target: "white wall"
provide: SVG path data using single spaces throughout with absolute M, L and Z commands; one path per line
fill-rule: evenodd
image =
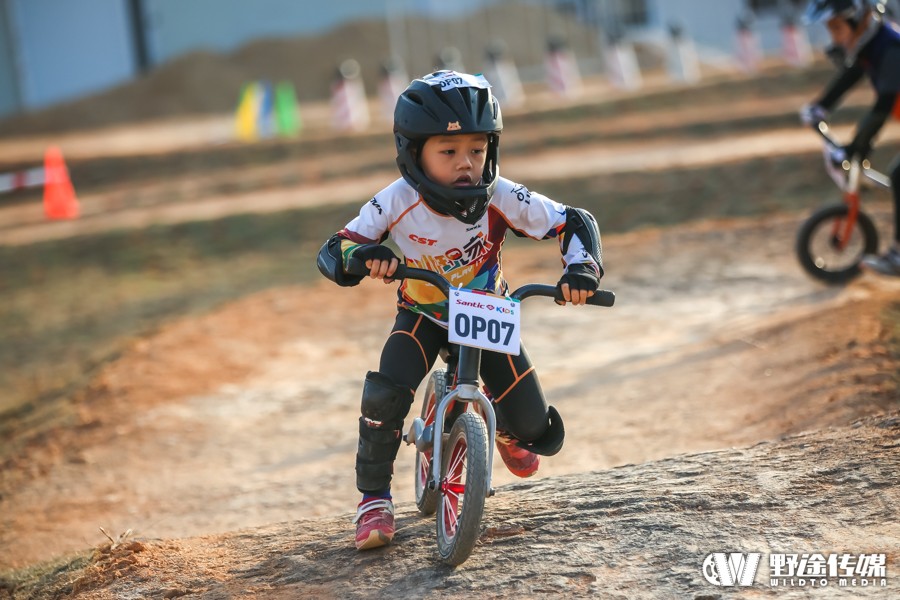
M 8 0 L 10 24 L 17 35 L 18 58 L 20 62 L 20 87 L 23 104 L 30 108 L 37 108 L 72 98 L 119 83 L 130 78 L 135 71 L 129 26 L 124 2 L 120 0 Z
M 347 20 L 371 18 L 384 19 L 385 0 L 334 0 L 329 2 L 318 0 L 144 0 L 151 63 L 158 64 L 190 50 L 205 49 L 226 52 L 234 50 L 255 38 L 273 36 L 291 37 L 330 29 Z
M 0 116 L 14 112 L 20 108 L 19 88 L 15 71 L 15 41 L 12 37 L 12 30 L 9 26 L 7 15 L 7 5 L 6 0 L 0 0 Z
M 736 46 L 737 24 L 738 18 L 745 15 L 747 3 L 742 0 L 650 0 L 652 4 L 651 17 L 651 27 L 667 28 L 670 23 L 680 23 L 686 32 L 697 44 L 728 54 L 734 54 Z M 781 52 L 782 39 L 781 35 L 782 17 L 778 11 L 768 11 L 755 16 L 753 27 L 759 36 L 763 52 L 772 55 Z M 813 26 L 807 29 L 815 51 L 821 51 L 827 41 L 827 34 L 822 26 Z
M 742 13 L 744 4 L 742 0 L 655 0 L 656 8 L 653 14 L 657 21 L 657 25 L 666 28 L 673 22 L 683 26 L 686 34 L 699 44 L 713 47 L 722 50 L 731 50 L 734 46 L 737 17 Z

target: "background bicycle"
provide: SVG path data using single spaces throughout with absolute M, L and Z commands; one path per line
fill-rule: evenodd
M 822 281 L 832 284 L 844 283 L 858 276 L 864 256 L 874 254 L 878 251 L 878 232 L 870 216 L 861 207 L 861 191 L 868 187 L 890 188 L 890 180 L 886 175 L 874 169 L 868 160 L 851 159 L 839 164 L 832 163 L 830 148 L 840 147 L 826 122 L 820 121 L 813 128 L 824 139 L 825 170 L 842 192 L 842 201 L 821 207 L 805 220 L 798 231 L 795 249 L 801 265 L 810 275 Z

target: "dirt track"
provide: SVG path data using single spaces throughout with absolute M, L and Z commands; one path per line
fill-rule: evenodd
M 329 521 L 327 555 L 340 561 L 353 539 L 349 518 L 357 500 L 353 477 L 360 381 L 375 362 L 391 322 L 394 288 L 370 282 L 350 291 L 325 284 L 273 290 L 240 301 L 202 318 L 176 322 L 131 347 L 78 396 L 80 426 L 41 439 L 0 480 L 0 568 L 18 567 L 103 543 L 100 525 L 113 535 L 131 529 L 139 539 L 209 536 L 189 543 L 211 548 L 232 543 L 226 533 L 283 522 L 303 530 L 318 525 L 300 518 L 346 516 L 345 528 Z M 525 307 L 524 334 L 550 402 L 558 407 L 569 427 L 565 450 L 542 464 L 536 489 L 544 478 L 585 473 L 691 453 L 741 447 L 897 411 L 896 364 L 888 349 L 892 334 L 881 319 L 900 290 L 900 282 L 867 275 L 847 288 L 826 288 L 804 276 L 790 251 L 800 214 L 759 219 L 702 222 L 693 225 L 603 237 L 607 274 L 602 284 L 618 294 L 614 309 L 564 308 L 535 301 Z M 504 271 L 514 286 L 530 281 L 555 282 L 559 259 L 554 242 L 507 248 Z M 402 511 L 411 507 L 412 451 L 402 448 L 396 475 L 395 498 Z M 198 552 L 189 568 L 221 580 L 231 578 L 224 560 Z M 898 540 L 893 533 L 846 551 L 896 551 Z M 767 145 L 782 137 L 799 149 L 817 143 L 804 133 L 769 132 Z M 515 483 L 498 461 L 494 469 L 496 486 Z M 753 149 L 744 138 L 734 141 L 732 160 Z M 269 581 L 278 568 L 262 568 L 249 581 Z M 777 542 L 789 546 L 803 537 L 785 529 Z M 879 224 L 887 234 L 887 206 L 875 204 Z M 689 161 L 673 144 L 658 155 Z M 118 217 L 141 225 L 141 211 L 125 211 Z M 393 585 L 392 593 L 415 593 L 416 583 Z M 523 158 L 509 170 L 551 162 Z M 471 569 L 487 568 L 489 555 L 472 561 Z M 581 166 L 603 164 L 602 149 Z M 710 157 L 709 146 L 699 147 L 696 155 Z M 318 592 L 338 593 L 325 582 Z M 249 534 L 264 544 L 267 533 Z M 329 570 L 327 562 L 309 568 Z
M 891 517 L 899 498 L 892 477 L 897 466 L 899 417 L 857 420 L 852 426 L 819 431 L 750 447 L 674 457 L 662 461 L 524 482 L 501 488 L 488 504 L 483 533 L 471 558 L 454 570 L 434 560 L 434 523 L 407 506 L 398 511 L 396 544 L 361 554 L 346 543 L 346 516 L 280 523 L 218 535 L 175 540 L 119 540 L 98 547 L 89 566 L 69 573 L 56 590 L 88 600 L 132 598 L 381 598 L 398 595 L 432 598 L 608 598 L 618 600 L 757 598 L 887 598 L 895 592 L 892 572 L 900 529 Z M 884 554 L 887 576 L 803 579 L 777 578 L 768 561 L 769 553 L 810 553 L 870 546 L 891 549 Z M 701 567 L 711 548 L 761 553 L 754 587 L 714 587 L 703 578 Z
M 83 426 L 50 452 L 58 453 L 45 475 L 26 480 L 4 492 L 0 564 L 17 566 L 99 543 L 98 525 L 116 533 L 131 528 L 142 536 L 170 538 L 221 532 L 288 520 L 346 512 L 354 507 L 353 460 L 361 376 L 374 364 L 391 319 L 393 288 L 366 281 L 360 289 L 340 290 L 328 285 L 263 293 L 197 321 L 178 323 L 136 346 L 100 375 L 82 403 Z M 891 365 L 876 307 L 900 289 L 900 283 L 867 277 L 849 289 L 827 289 L 805 278 L 788 252 L 796 221 L 788 218 L 755 222 L 712 222 L 692 227 L 606 237 L 607 286 L 618 294 L 614 309 L 563 308 L 534 302 L 526 310 L 525 334 L 548 396 L 570 425 L 566 449 L 542 466 L 541 476 L 590 471 L 691 452 L 743 446 L 898 408 L 885 394 L 891 384 Z M 553 243 L 508 252 L 506 258 L 512 282 L 551 281 L 555 276 Z M 410 504 L 411 454 L 406 450 L 397 465 L 395 493 L 399 506 Z M 513 482 L 500 463 L 494 466 L 498 485 Z M 835 311 L 838 325 L 817 322 L 817 315 Z M 352 343 L 342 323 L 354 318 Z

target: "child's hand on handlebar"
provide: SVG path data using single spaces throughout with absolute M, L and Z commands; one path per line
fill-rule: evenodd
M 399 265 L 399 260 L 395 254 L 387 247 L 379 244 L 370 244 L 358 247 L 353 253 L 353 257 L 363 261 L 365 265 L 369 270 L 369 277 L 376 279 L 381 279 L 386 283 L 390 283 L 394 280 L 391 277 L 396 271 Z
M 391 283 L 394 281 L 391 277 L 395 272 L 399 264 L 398 258 L 394 258 L 389 261 L 374 259 L 366 261 L 366 266 L 370 268 L 370 274 L 369 276 L 375 279 L 382 279 L 386 283 Z
M 585 264 L 571 264 L 567 269 L 559 281 L 557 285 L 561 292 L 565 301 L 556 303 L 563 305 L 570 301 L 573 305 L 584 305 L 590 297 L 594 295 L 599 286 L 599 278 L 591 265 Z

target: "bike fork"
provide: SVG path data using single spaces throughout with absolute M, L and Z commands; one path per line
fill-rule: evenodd
M 845 250 L 849 242 L 857 221 L 860 205 L 858 192 L 849 191 L 845 193 L 844 200 L 848 207 L 846 219 L 842 220 L 836 220 L 833 225 L 832 232 L 832 240 L 837 241 L 837 246 L 841 251 Z
M 850 237 L 855 227 L 860 208 L 859 186 L 861 171 L 861 166 L 856 160 L 850 163 L 846 189 L 844 195 L 844 200 L 848 207 L 847 219 L 843 224 L 843 231 L 838 231 L 841 226 L 840 221 L 836 221 L 832 233 L 832 239 L 837 239 L 839 250 L 844 250 L 849 242 Z
M 476 384 L 461 383 L 442 398 L 436 409 L 433 427 L 432 468 L 432 478 L 428 485 L 430 489 L 435 490 L 440 489 L 441 483 L 442 448 L 445 412 L 453 400 L 476 403 L 485 419 L 488 431 L 488 463 L 486 487 L 488 497 L 493 495 L 494 491 L 491 485 L 491 467 L 493 463 L 494 443 L 496 432 L 496 418 L 492 404 L 478 388 Z

